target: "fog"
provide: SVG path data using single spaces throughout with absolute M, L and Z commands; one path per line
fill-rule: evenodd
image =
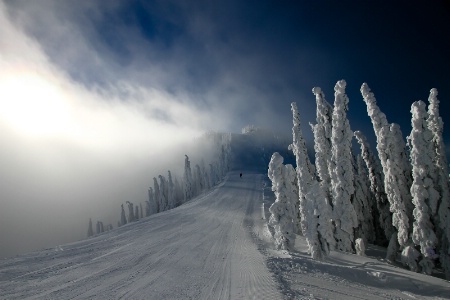
M 116 226 L 120 215 L 120 204 L 129 201 L 138 204 L 147 200 L 147 190 L 153 183 L 153 177 L 161 174 L 166 176 L 169 169 L 176 174 L 184 167 L 184 153 L 199 159 L 207 154 L 202 147 L 193 147 L 194 142 L 206 129 L 226 127 L 226 123 L 206 109 L 199 109 L 183 92 L 176 95 L 156 86 L 148 87 L 125 80 L 114 86 L 88 85 L 76 81 L 60 66 L 54 64 L 36 40 L 28 35 L 17 25 L 12 23 L 4 5 L 0 1 L 0 135 L 1 139 L 0 156 L 0 258 L 46 247 L 51 247 L 86 237 L 89 218 Z
M 445 75 L 448 69 L 446 34 L 430 26 L 420 26 L 421 32 L 411 31 L 411 9 L 424 18 L 432 14 L 437 24 L 447 24 L 448 18 L 397 5 L 394 9 L 372 4 L 344 6 L 327 2 L 328 9 L 315 2 L 290 2 L 283 6 L 270 0 L 256 4 L 243 1 L 111 0 L 107 1 L 51 0 L 0 0 L 0 258 L 86 237 L 89 218 L 117 225 L 121 204 L 128 200 L 136 204 L 146 200 L 148 186 L 153 184 L 153 177 L 183 168 L 185 154 L 189 155 L 193 164 L 208 154 L 198 140 L 203 132 L 211 130 L 237 133 L 248 124 L 290 135 L 292 126 L 291 102 L 296 101 L 300 110 L 303 134 L 312 148 L 312 134 L 307 124 L 315 121 L 315 99 L 310 89 L 321 86 L 329 102 L 333 101 L 333 86 L 337 80 L 346 79 L 350 101 L 348 114 L 352 130 L 363 130 L 374 150 L 376 137 L 359 90 L 362 83 L 368 81 L 389 121 L 399 123 L 405 136 L 410 132 L 411 116 L 409 112 L 412 101 L 426 98 L 430 88 L 437 87 L 443 100 L 449 93 Z M 441 101 L 441 112 L 448 111 L 448 101 Z M 376 27 L 372 21 L 381 18 L 387 22 Z M 448 122 L 443 137 L 448 142 Z M 440 51 L 428 46 L 435 43 Z

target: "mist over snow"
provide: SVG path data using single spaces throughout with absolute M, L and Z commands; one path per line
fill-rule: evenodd
M 26 35 L 11 21 L 4 4 L 0 2 L 0 129 L 2 145 L 0 149 L 0 191 L 0 238 L 1 242 L 0 257 L 6 256 L 80 239 L 85 237 L 89 218 L 101 219 L 107 224 L 116 224 L 120 211 L 120 204 L 128 200 L 138 203 L 147 200 L 147 190 L 153 178 L 170 170 L 176 174 L 183 168 L 184 154 L 191 154 L 197 158 L 204 156 L 201 151 L 208 151 L 200 145 L 194 146 L 196 140 L 210 123 L 221 127 L 221 119 L 189 103 L 182 97 L 154 87 L 148 87 L 126 81 L 114 86 L 87 86 L 79 83 L 51 60 L 36 40 Z

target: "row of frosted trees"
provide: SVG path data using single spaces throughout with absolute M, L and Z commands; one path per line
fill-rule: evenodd
M 149 187 L 148 192 L 148 199 L 145 203 L 145 209 L 143 209 L 142 203 L 135 205 L 129 201 L 125 203 L 128 208 L 128 214 L 122 203 L 121 207 L 120 218 L 117 225 L 119 227 L 131 222 L 139 221 L 139 219 L 177 207 L 190 200 L 196 196 L 218 184 L 223 178 L 229 170 L 230 166 L 231 144 L 231 134 L 208 132 L 202 138 L 213 145 L 212 150 L 213 161 L 206 166 L 204 159 L 192 169 L 189 157 L 185 154 L 184 171 L 181 179 L 178 179 L 169 169 L 167 177 L 160 175 L 153 178 L 153 187 Z M 97 221 L 97 231 L 94 233 L 91 219 L 89 219 L 88 236 L 89 237 L 113 228 L 109 224 L 105 230 L 101 221 Z
M 292 102 L 293 124 L 293 143 L 289 146 L 296 158 L 297 169 L 290 165 L 283 165 L 283 157 L 275 152 L 270 160 L 268 173 L 276 199 L 270 209 L 271 215 L 269 223 L 273 228 L 277 248 L 290 250 L 295 242 L 295 234 L 303 234 L 306 238 L 312 258 L 321 260 L 333 250 L 364 254 L 367 242 L 388 247 L 387 260 L 394 261 L 398 258 L 413 271 L 430 274 L 436 266 L 442 268 L 446 278 L 450 279 L 450 229 L 449 174 L 442 135 L 443 123 L 439 113 L 439 102 L 436 88 L 430 91 L 428 111 L 423 101 L 414 102 L 411 107 L 412 119 L 412 131 L 405 142 L 399 125 L 389 122 L 377 105 L 374 95 L 366 84 L 362 85 L 361 92 L 374 128 L 377 141 L 377 156 L 370 148 L 365 136 L 359 131 L 352 132 L 347 116 L 349 98 L 345 95 L 346 82 L 342 80 L 335 85 L 334 106 L 327 102 L 321 88 L 313 88 L 317 106 L 316 124 L 310 124 L 314 135 L 315 165 L 310 162 L 301 128 L 300 117 L 296 104 Z M 361 153 L 355 156 L 352 150 L 352 140 L 354 136 L 361 147 Z

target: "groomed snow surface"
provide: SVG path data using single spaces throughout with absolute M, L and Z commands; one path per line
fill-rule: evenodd
M 294 252 L 276 251 L 267 225 L 268 209 L 273 200 L 266 174 L 244 172 L 241 179 L 238 172 L 230 172 L 223 183 L 178 208 L 161 213 L 86 240 L 0 261 L 0 299 L 218 299 L 450 299 L 450 283 L 442 279 L 412 272 L 384 262 L 385 249 L 368 246 L 364 257 L 334 251 L 324 262 L 312 261 L 306 251 L 306 243 L 302 237 L 297 237 Z

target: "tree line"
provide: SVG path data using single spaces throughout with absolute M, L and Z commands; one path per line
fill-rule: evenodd
M 304 234 L 312 258 L 320 260 L 327 256 L 332 249 L 364 255 L 366 245 L 370 243 L 387 247 L 387 260 L 392 262 L 398 259 L 412 270 L 429 274 L 437 267 L 442 269 L 447 279 L 450 279 L 450 227 L 449 174 L 442 134 L 443 122 L 439 114 L 439 103 L 437 89 L 430 90 L 428 106 L 422 101 L 416 101 L 411 105 L 412 130 L 405 140 L 398 124 L 388 122 L 386 116 L 377 105 L 376 99 L 366 82 L 361 86 L 361 93 L 375 132 L 377 154 L 372 151 L 362 131 L 352 131 L 347 116 L 349 100 L 345 92 L 346 82 L 342 80 L 335 83 L 334 106 L 326 101 L 323 91 L 317 87 L 313 89 L 317 105 L 316 124 L 310 124 L 314 137 L 315 164 L 311 163 L 301 128 L 300 116 L 295 102 L 290 105 L 293 115 L 293 141 L 289 148 L 296 157 L 296 168 L 289 164 L 284 165 L 282 155 L 274 153 L 269 164 L 268 173 L 276 199 L 270 208 L 271 216 L 268 224 L 273 227 L 275 242 L 278 249 L 291 250 L 295 242 L 295 234 Z M 360 153 L 352 153 L 352 138 L 360 144 Z

